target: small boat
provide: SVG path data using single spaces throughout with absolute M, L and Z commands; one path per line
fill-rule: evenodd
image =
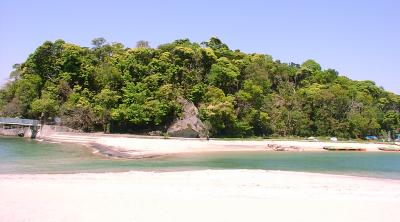
M 303 150 L 298 147 L 294 146 L 283 146 L 275 144 L 268 144 L 267 147 L 267 149 L 272 149 L 274 151 L 301 151 Z
M 366 151 L 366 148 L 362 148 L 346 147 L 337 147 L 327 146 L 322 148 L 325 150 L 332 151 Z
M 396 152 L 400 151 L 400 147 L 393 146 L 390 146 L 386 147 L 382 147 L 378 148 L 379 150 L 384 151 L 393 151 L 391 152 L 395 151 L 394 152 L 398 151 Z
M 289 151 L 284 147 L 277 147 L 272 150 L 276 151 Z

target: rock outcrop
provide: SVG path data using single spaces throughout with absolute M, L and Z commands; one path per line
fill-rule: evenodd
M 183 110 L 183 116 L 175 120 L 173 124 L 169 127 L 167 131 L 170 136 L 179 137 L 188 137 L 192 138 L 201 137 L 206 137 L 207 133 L 207 129 L 198 116 L 198 110 L 196 106 L 191 102 L 183 98 L 179 98 L 178 101 L 182 106 Z

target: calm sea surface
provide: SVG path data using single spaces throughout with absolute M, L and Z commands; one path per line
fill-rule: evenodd
M 92 154 L 91 150 L 81 146 L 70 144 L 55 144 L 39 142 L 29 139 L 5 137 L 0 137 L 0 174 L 31 173 L 72 173 L 95 172 L 115 172 L 135 170 L 154 171 L 167 171 L 201 169 L 257 169 L 314 172 L 374 177 L 396 179 L 400 179 L 400 153 L 390 153 L 378 152 L 374 153 L 360 152 L 250 152 L 228 153 L 197 154 L 163 157 L 154 159 L 130 160 L 112 159 Z

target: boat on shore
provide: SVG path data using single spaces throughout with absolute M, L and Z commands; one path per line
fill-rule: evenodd
M 366 151 L 366 148 L 362 148 L 346 147 L 336 147 L 330 146 L 326 146 L 322 148 L 325 150 L 330 151 Z
M 283 146 L 275 144 L 268 144 L 267 146 L 267 150 L 278 151 L 302 151 L 304 150 L 299 147 L 295 146 Z
M 379 147 L 378 149 L 382 151 L 383 151 L 399 152 L 400 150 L 400 146 L 390 146 L 386 147 Z

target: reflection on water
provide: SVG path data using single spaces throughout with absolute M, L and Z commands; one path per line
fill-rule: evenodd
M 373 153 L 357 152 L 250 152 L 190 154 L 142 160 L 132 160 L 112 159 L 92 154 L 92 149 L 72 144 L 55 144 L 39 142 L 30 139 L 0 137 L 0 173 L 69 173 L 92 172 L 113 172 L 134 170 L 165 171 L 199 169 L 255 169 L 295 171 L 328 173 L 377 177 L 383 178 L 400 179 L 400 153 L 389 153 L 379 152 Z

